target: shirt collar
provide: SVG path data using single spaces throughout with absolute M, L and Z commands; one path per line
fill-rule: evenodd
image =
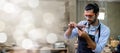
M 99 24 L 97 26 L 93 26 L 91 25 L 89 26 L 88 22 L 87 21 L 86 27 L 89 28 L 90 27 L 91 29 L 92 30 L 97 30 L 101 23 L 99 20 Z

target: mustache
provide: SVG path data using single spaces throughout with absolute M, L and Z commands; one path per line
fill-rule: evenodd
M 93 24 L 97 21 L 96 20 L 95 18 L 92 22 L 92 20 L 86 20 L 90 23 L 88 24 Z
M 92 22 L 91 20 L 87 20 L 87 21 Z

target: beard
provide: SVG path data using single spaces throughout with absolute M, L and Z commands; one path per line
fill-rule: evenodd
M 90 24 L 94 24 L 95 23 L 97 19 L 96 18 L 92 21 L 93 20 L 88 20 L 89 25 Z

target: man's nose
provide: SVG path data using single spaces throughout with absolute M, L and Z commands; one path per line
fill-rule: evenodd
M 86 17 L 87 20 L 90 20 L 90 17 Z

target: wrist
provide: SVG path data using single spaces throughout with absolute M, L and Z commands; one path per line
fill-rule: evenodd
M 69 27 L 68 28 L 69 30 L 73 30 L 73 28 Z

